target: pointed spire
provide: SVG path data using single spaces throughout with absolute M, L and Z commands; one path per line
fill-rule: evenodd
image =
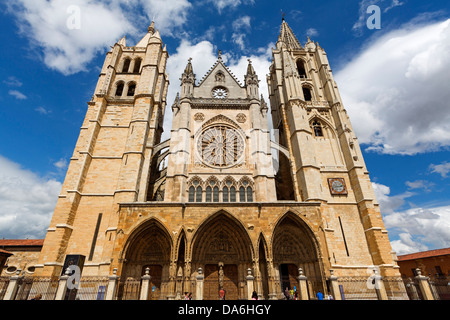
M 285 20 L 284 19 L 282 23 L 280 35 L 278 40 L 279 42 L 283 42 L 285 46 L 289 49 L 302 49 L 302 47 L 300 43 L 290 27 L 289 26 Z
M 247 75 L 254 75 L 256 74 L 252 64 L 252 62 L 249 58 L 248 60 L 249 64 L 248 65 L 247 71 Z
M 184 72 L 186 75 L 193 74 L 193 67 L 191 61 L 192 63 L 192 58 L 189 58 L 188 61 L 188 63 L 186 67 Z
M 151 34 L 155 33 L 155 25 L 154 21 L 152 21 L 150 26 L 148 28 L 148 33 L 152 33 Z
M 175 110 L 179 111 L 180 109 L 180 95 L 178 92 L 174 102 L 172 106 L 172 110 L 175 114 Z
M 126 47 L 126 37 L 125 36 L 120 40 L 119 40 L 118 44 L 123 46 Z

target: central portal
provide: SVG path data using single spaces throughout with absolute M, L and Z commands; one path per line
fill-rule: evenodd
M 214 215 L 207 220 L 197 232 L 193 240 L 192 263 L 194 269 L 201 268 L 204 270 L 204 284 L 203 299 L 208 300 L 219 300 L 219 292 L 222 287 L 226 292 L 225 300 L 232 300 L 245 299 L 245 290 L 247 269 L 252 267 L 252 249 L 250 240 L 242 224 L 231 215 L 225 212 L 221 212 Z
M 226 300 L 237 300 L 239 296 L 238 287 L 238 265 L 226 265 L 220 264 L 218 265 L 206 265 L 205 268 L 204 293 L 204 300 L 219 300 L 219 291 L 222 287 L 225 290 L 226 294 L 225 296 Z

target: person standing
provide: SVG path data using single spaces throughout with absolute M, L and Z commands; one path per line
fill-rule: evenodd
M 319 290 L 317 294 L 318 301 L 319 300 L 323 300 L 324 297 L 320 290 Z
M 226 290 L 225 292 L 224 288 L 221 288 L 219 292 L 219 299 L 221 300 L 225 300 L 226 296 Z

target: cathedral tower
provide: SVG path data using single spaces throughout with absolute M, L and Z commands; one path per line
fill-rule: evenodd
M 146 197 L 148 176 L 150 171 L 149 155 L 152 147 L 160 142 L 169 81 L 165 72 L 168 55 L 160 36 L 153 23 L 143 39 L 136 46 L 128 47 L 124 37 L 107 54 L 92 100 L 88 104 L 88 108 L 60 196 L 46 237 L 37 272 L 41 275 L 60 275 L 66 255 L 80 255 L 85 259 L 84 270 L 87 274 L 97 274 L 102 271 L 108 273 L 113 242 L 110 237 L 117 232 L 117 214 L 119 203 L 145 201 Z
M 372 264 L 379 266 L 388 274 L 395 274 L 392 249 L 381 216 L 361 150 L 338 90 L 325 50 L 309 39 L 303 48 L 287 23 L 283 20 L 280 35 L 273 53 L 273 61 L 267 78 L 272 109 L 273 126 L 280 131 L 280 144 L 289 150 L 289 157 L 285 157 L 281 154 L 281 169 L 277 174 L 277 180 L 292 182 L 292 188 L 285 188 L 280 184 L 277 188 L 278 200 L 288 199 L 303 202 L 320 202 L 322 219 L 327 230 L 334 230 L 326 233 L 333 265 Z M 345 243 L 345 251 L 342 250 L 341 242 Z

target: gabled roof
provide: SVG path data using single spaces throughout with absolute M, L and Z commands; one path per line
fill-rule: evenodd
M 1 239 L 3 240 L 0 240 L 0 247 L 14 247 L 39 246 L 43 246 L 44 242 L 44 240 L 43 239 L 35 240 L 31 240 L 27 239 L 23 240 L 19 239 L 20 240 Z
M 219 56 L 217 61 L 216 62 L 199 82 L 198 86 L 201 86 L 205 81 L 213 72 L 217 67 L 218 65 L 222 65 L 223 67 L 240 87 L 242 87 L 242 85 L 240 82 L 227 66 L 225 64 L 222 59 L 221 52 L 219 52 Z
M 403 261 L 421 259 L 425 258 L 441 256 L 446 255 L 450 255 L 450 248 L 445 248 L 443 249 L 439 249 L 416 253 L 403 255 L 397 257 L 399 261 Z

